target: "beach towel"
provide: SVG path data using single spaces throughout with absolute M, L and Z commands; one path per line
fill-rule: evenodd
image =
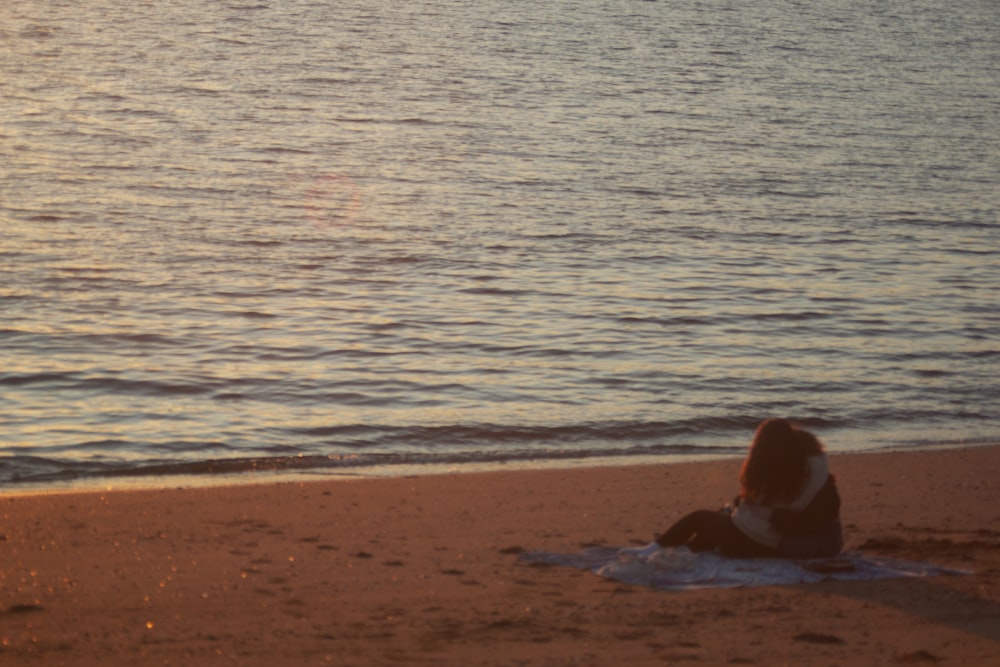
M 685 547 L 661 548 L 655 542 L 640 548 L 592 547 L 575 554 L 536 551 L 520 553 L 519 560 L 527 564 L 564 566 L 589 570 L 603 577 L 625 583 L 667 590 L 680 590 L 700 588 L 727 588 L 814 583 L 825 581 L 854 581 L 961 574 L 968 573 L 927 564 L 865 555 L 859 552 L 848 552 L 838 557 L 806 560 L 772 559 L 768 558 L 742 559 L 727 558 L 712 552 L 692 552 Z

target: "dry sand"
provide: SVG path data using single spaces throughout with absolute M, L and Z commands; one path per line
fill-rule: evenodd
M 588 665 L 868 665 L 899 664 L 1000 665 L 1000 446 L 963 449 L 833 456 L 845 504 L 843 515 L 849 548 L 966 569 L 973 574 L 922 579 L 674 592 L 631 587 L 568 568 L 528 566 L 517 561 L 519 550 L 578 551 L 587 545 L 642 545 L 686 510 L 717 507 L 733 495 L 739 461 L 428 476 L 388 479 L 267 484 L 206 488 L 8 496 L 1 498 L 0 664 L 5 665 Z

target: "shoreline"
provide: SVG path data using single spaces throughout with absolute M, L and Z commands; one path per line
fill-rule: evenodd
M 28 665 L 222 664 L 455 665 L 635 664 L 866 664 L 901 663 L 990 664 L 1000 658 L 1000 513 L 995 508 L 1000 445 L 829 455 L 844 499 L 843 518 L 847 548 L 970 571 L 968 576 L 676 592 L 628 586 L 569 568 L 529 566 L 516 561 L 520 550 L 575 552 L 590 545 L 627 546 L 643 544 L 684 512 L 727 502 L 734 490 L 740 459 L 636 465 L 262 483 L 222 486 L 4 495 L 0 582 L 0 656 Z
M 93 475 L 58 481 L 35 481 L 14 482 L 0 488 L 0 497 L 55 494 L 193 488 L 206 488 L 268 484 L 301 483 L 465 474 L 488 472 L 517 472 L 535 470 L 569 470 L 593 468 L 663 465 L 731 460 L 742 460 L 744 453 L 714 453 L 707 450 L 699 453 L 653 454 L 614 456 L 601 455 L 545 459 L 523 459 L 469 462 L 368 464 L 342 467 L 312 467 L 221 472 L 150 474 L 130 474 L 126 472 L 109 475 Z M 975 442 L 909 446 L 887 446 L 869 450 L 827 451 L 830 456 L 881 454 L 967 449 L 985 447 L 1000 447 L 1000 442 Z
M 141 475 L 125 474 L 85 477 L 59 482 L 20 482 L 0 489 L 0 497 L 59 494 L 115 492 L 120 491 L 150 491 L 172 489 L 229 487 L 235 486 L 310 483 L 474 474 L 485 473 L 513 473 L 537 470 L 574 470 L 590 468 L 622 467 L 656 465 L 673 465 L 685 463 L 740 459 L 741 455 L 725 453 L 619 456 L 602 456 L 529 460 L 505 460 L 481 462 L 390 464 L 335 468 L 312 468 L 214 473 L 196 473 Z

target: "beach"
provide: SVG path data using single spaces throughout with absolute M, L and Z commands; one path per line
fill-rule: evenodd
M 427 475 L 393 478 L 264 483 L 202 487 L 9 495 L 1 497 L 0 663 L 23 665 L 311 665 L 657 665 L 670 664 L 735 665 L 995 664 L 1000 657 L 1000 514 L 995 505 L 1000 446 L 830 456 L 842 492 L 846 548 L 964 570 L 968 575 L 674 592 L 629 586 L 572 568 L 531 566 L 517 559 L 523 551 L 575 552 L 592 545 L 641 546 L 685 511 L 723 504 L 734 494 L 739 459 L 667 464 Z

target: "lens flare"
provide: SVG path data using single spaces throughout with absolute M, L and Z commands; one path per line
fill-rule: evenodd
M 354 221 L 361 206 L 361 191 L 350 177 L 339 174 L 326 174 L 315 179 L 305 195 L 305 205 L 306 215 L 317 229 L 332 229 L 350 224 Z

